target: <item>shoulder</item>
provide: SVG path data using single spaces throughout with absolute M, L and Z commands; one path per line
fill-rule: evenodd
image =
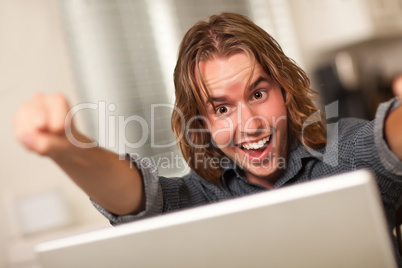
M 352 118 L 343 118 L 338 121 L 334 123 L 327 123 L 327 135 L 329 144 L 332 140 L 346 141 L 350 141 L 357 137 L 361 133 L 365 133 L 370 135 L 374 134 L 373 133 L 374 122 L 362 119 Z
M 190 172 L 180 177 L 180 173 L 178 177 L 160 177 L 160 183 L 162 187 L 164 193 L 171 192 L 179 193 L 177 192 L 186 193 L 196 193 L 203 192 L 207 189 L 213 188 L 217 188 L 218 186 L 213 184 L 200 176 L 193 170 L 190 170 Z
M 338 121 L 339 126 L 338 127 L 339 129 L 339 133 L 341 133 L 346 136 L 355 135 L 356 133 L 360 131 L 364 128 L 369 127 L 372 122 L 364 119 L 352 118 L 343 118 Z

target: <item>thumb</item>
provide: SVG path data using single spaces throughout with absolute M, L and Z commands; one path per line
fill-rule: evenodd
M 65 138 L 59 135 L 55 135 L 50 133 L 44 132 L 38 132 L 34 133 L 29 133 L 22 136 L 20 140 L 27 149 L 35 152 L 43 156 L 48 155 L 48 156 L 57 151 L 61 151 L 60 150 L 67 145 L 65 145 Z

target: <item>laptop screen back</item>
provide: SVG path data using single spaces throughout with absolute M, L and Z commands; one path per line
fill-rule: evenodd
M 181 267 L 185 268 L 210 267 L 335 267 L 374 267 L 396 267 L 385 219 L 375 180 L 370 172 L 362 170 L 333 177 L 248 196 L 143 220 L 111 228 L 48 242 L 37 245 L 36 250 L 44 268 L 111 267 Z

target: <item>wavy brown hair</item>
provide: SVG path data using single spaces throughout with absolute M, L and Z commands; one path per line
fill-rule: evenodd
M 320 120 L 304 129 L 303 125 L 309 117 L 318 111 L 311 98 L 316 92 L 310 88 L 310 81 L 305 72 L 284 54 L 279 44 L 266 32 L 246 17 L 232 13 L 223 13 L 209 17 L 209 21 L 201 21 L 194 25 L 185 35 L 180 46 L 177 64 L 174 73 L 174 77 L 176 100 L 171 122 L 173 130 L 178 140 L 178 145 L 189 166 L 197 173 L 208 181 L 219 184 L 222 171 L 220 165 L 199 165 L 199 155 L 206 159 L 220 159 L 225 155 L 215 146 L 202 118 L 206 116 L 205 105 L 202 99 L 202 93 L 209 97 L 204 81 L 198 82 L 197 77 L 200 77 L 199 63 L 216 57 L 227 57 L 236 53 L 244 52 L 258 62 L 266 73 L 270 75 L 277 84 L 282 88 L 287 112 L 289 143 L 297 142 L 314 149 L 323 147 L 326 143 L 324 123 Z

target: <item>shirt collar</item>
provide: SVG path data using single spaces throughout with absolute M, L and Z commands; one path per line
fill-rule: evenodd
M 302 145 L 301 144 L 297 144 L 296 148 L 292 151 L 289 154 L 288 159 L 286 164 L 286 168 L 284 172 L 281 177 L 276 182 L 274 186 L 274 188 L 278 188 L 282 186 L 289 181 L 295 177 L 303 167 L 303 159 L 318 159 L 317 156 L 313 155 L 311 152 L 312 149 L 308 149 Z M 319 153 L 324 149 L 317 149 L 319 150 L 315 150 L 315 153 Z
M 239 169 L 235 162 L 228 158 L 228 164 L 223 167 L 222 175 L 221 177 L 221 181 L 224 186 L 226 186 L 226 181 L 233 178 L 241 178 L 242 176 L 242 174 Z

